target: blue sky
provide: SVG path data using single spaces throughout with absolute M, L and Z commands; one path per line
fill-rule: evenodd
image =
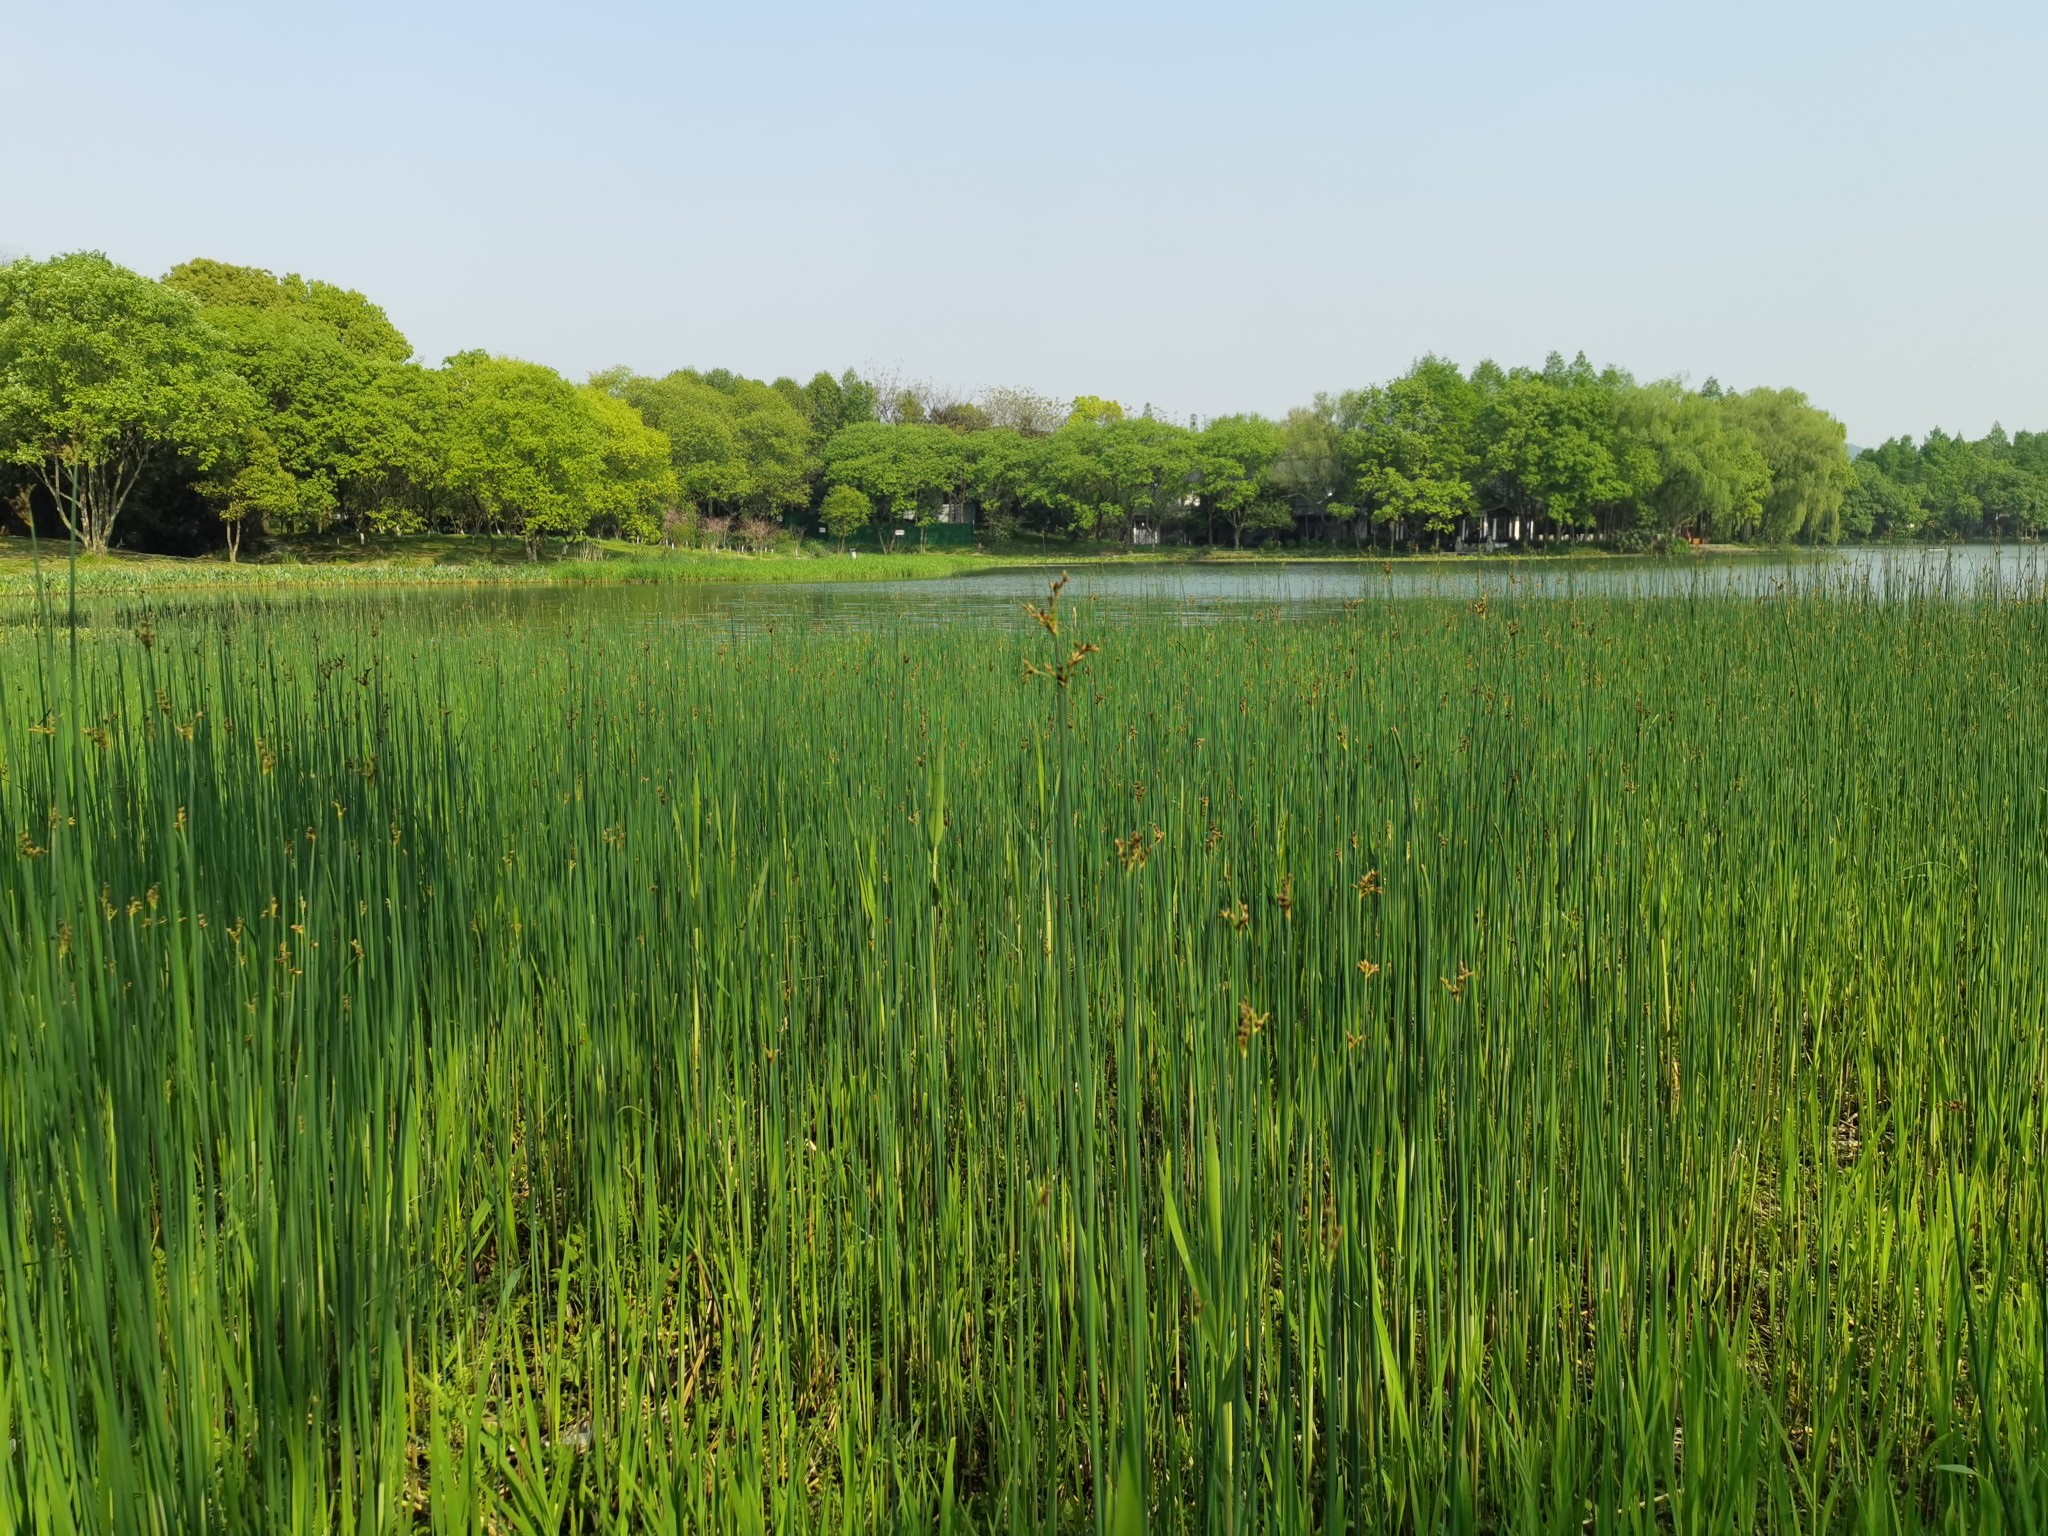
M 197 254 L 326 277 L 376 297 L 428 358 L 479 345 L 583 373 L 609 364 L 727 366 L 762 376 L 877 364 L 964 390 L 1002 383 L 1111 396 L 1176 414 L 1269 411 L 1399 371 L 1419 353 L 1537 363 L 1552 347 L 1656 374 L 1800 386 L 1843 418 L 1858 443 L 1928 428 L 2048 427 L 2048 91 L 2048 6 L 2008 4 L 1303 4 L 673 4 L 101 2 L 0 0 L 0 246 L 37 255 L 93 247 L 148 273 Z

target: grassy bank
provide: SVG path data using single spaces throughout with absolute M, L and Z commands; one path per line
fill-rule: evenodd
M 642 546 L 594 544 L 566 557 L 554 551 L 530 561 L 519 542 L 433 538 L 318 551 L 318 557 L 228 561 L 114 554 L 80 559 L 76 581 L 82 594 L 120 594 L 342 587 L 677 582 L 798 582 L 931 579 L 986 566 L 987 559 L 969 554 L 915 554 L 857 557 L 826 553 L 752 555 L 705 551 L 651 551 Z M 33 595 L 36 567 L 21 539 L 0 544 L 0 595 Z M 69 576 L 63 545 L 45 546 L 42 570 L 46 588 L 58 596 L 68 590 Z
M 2040 785 L 2048 611 L 2040 602 L 1700 600 L 1364 604 L 1329 622 L 763 636 L 607 624 L 440 623 L 408 606 L 340 603 L 245 623 L 232 603 L 131 632 L 70 636 L 0 631 L 0 1444 L 0 1529 L 283 1530 L 2036 1530 L 2048 1505 L 2048 804 Z

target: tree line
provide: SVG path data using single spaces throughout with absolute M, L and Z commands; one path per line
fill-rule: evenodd
M 0 266 L 0 525 L 74 535 L 85 546 L 239 553 L 248 537 L 492 532 L 542 542 L 604 536 L 646 543 L 767 545 L 795 530 L 843 542 L 946 522 L 974 522 L 982 536 L 1222 543 L 1323 542 L 1388 548 L 1496 545 L 1593 538 L 1644 548 L 1682 539 L 1764 542 L 2034 536 L 2048 526 L 2048 433 L 1892 440 L 1851 460 L 1842 425 L 1796 391 L 1648 381 L 1553 354 L 1540 369 L 1423 359 L 1394 381 L 1317 398 L 1277 420 L 1242 414 L 1180 424 L 1094 396 L 1059 402 L 1024 389 L 992 389 L 971 400 L 854 371 L 764 382 L 717 369 L 652 377 L 614 368 L 578 384 L 542 365 L 472 350 L 427 367 L 381 308 L 353 289 L 211 260 L 190 260 L 155 281 L 89 252 Z
M 1853 464 L 1855 480 L 1845 500 L 1844 526 L 1855 537 L 1912 539 L 2025 538 L 2048 532 L 2048 432 L 2009 433 L 1996 424 L 1984 438 L 1974 441 L 1935 430 L 1917 444 L 1903 435 L 1859 454 Z

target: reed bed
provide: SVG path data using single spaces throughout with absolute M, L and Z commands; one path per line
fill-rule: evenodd
M 734 635 L 582 618 L 447 625 L 369 602 L 0 632 L 0 1530 L 73 1531 L 2039 1531 L 2048 1525 L 2048 697 L 2048 603 L 1962 594 L 1361 603 L 1326 618 L 1173 625 L 1078 612 L 1060 596 L 1020 628 Z

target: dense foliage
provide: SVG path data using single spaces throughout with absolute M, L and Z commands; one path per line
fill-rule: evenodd
M 1682 539 L 1762 542 L 2035 536 L 2048 526 L 2048 435 L 1891 442 L 1850 464 L 1842 426 L 1794 390 L 1690 388 L 1552 356 L 1542 368 L 1460 367 L 1431 356 L 1389 383 L 1319 398 L 1278 421 L 1239 415 L 1183 426 L 1091 395 L 1060 403 L 1020 389 L 992 389 L 973 401 L 846 373 L 764 383 L 718 369 L 646 377 L 613 368 L 578 386 L 540 365 L 471 351 L 426 368 L 380 308 L 352 290 L 210 261 L 186 262 L 157 284 L 90 254 L 0 268 L 0 464 L 11 466 L 12 522 L 75 530 L 89 547 L 240 548 L 245 528 L 263 535 L 491 532 L 565 541 L 596 534 L 647 542 L 767 546 L 787 527 L 847 540 L 943 522 L 977 524 L 984 536 L 1453 547 L 1596 538 L 1639 549 Z
M 637 623 L 608 604 L 226 607 L 0 635 L 0 1529 L 45 1531 L 1102 1530 L 2039 1530 L 2048 1511 L 2048 806 L 2040 781 L 2048 602 L 1945 595 L 1382 603 L 1353 606 L 1315 622 L 1092 623 L 804 636 Z M 1414 485 L 1445 470 L 1419 456 L 1393 466 Z
M 1854 463 L 1856 480 L 1845 500 L 1843 514 L 1847 529 L 1858 536 L 1948 538 L 2037 536 L 2048 529 L 2048 433 L 2020 432 L 2015 437 L 1996 427 L 1984 438 L 1974 442 L 1935 431 L 1918 446 L 1902 437 L 1861 454 Z

